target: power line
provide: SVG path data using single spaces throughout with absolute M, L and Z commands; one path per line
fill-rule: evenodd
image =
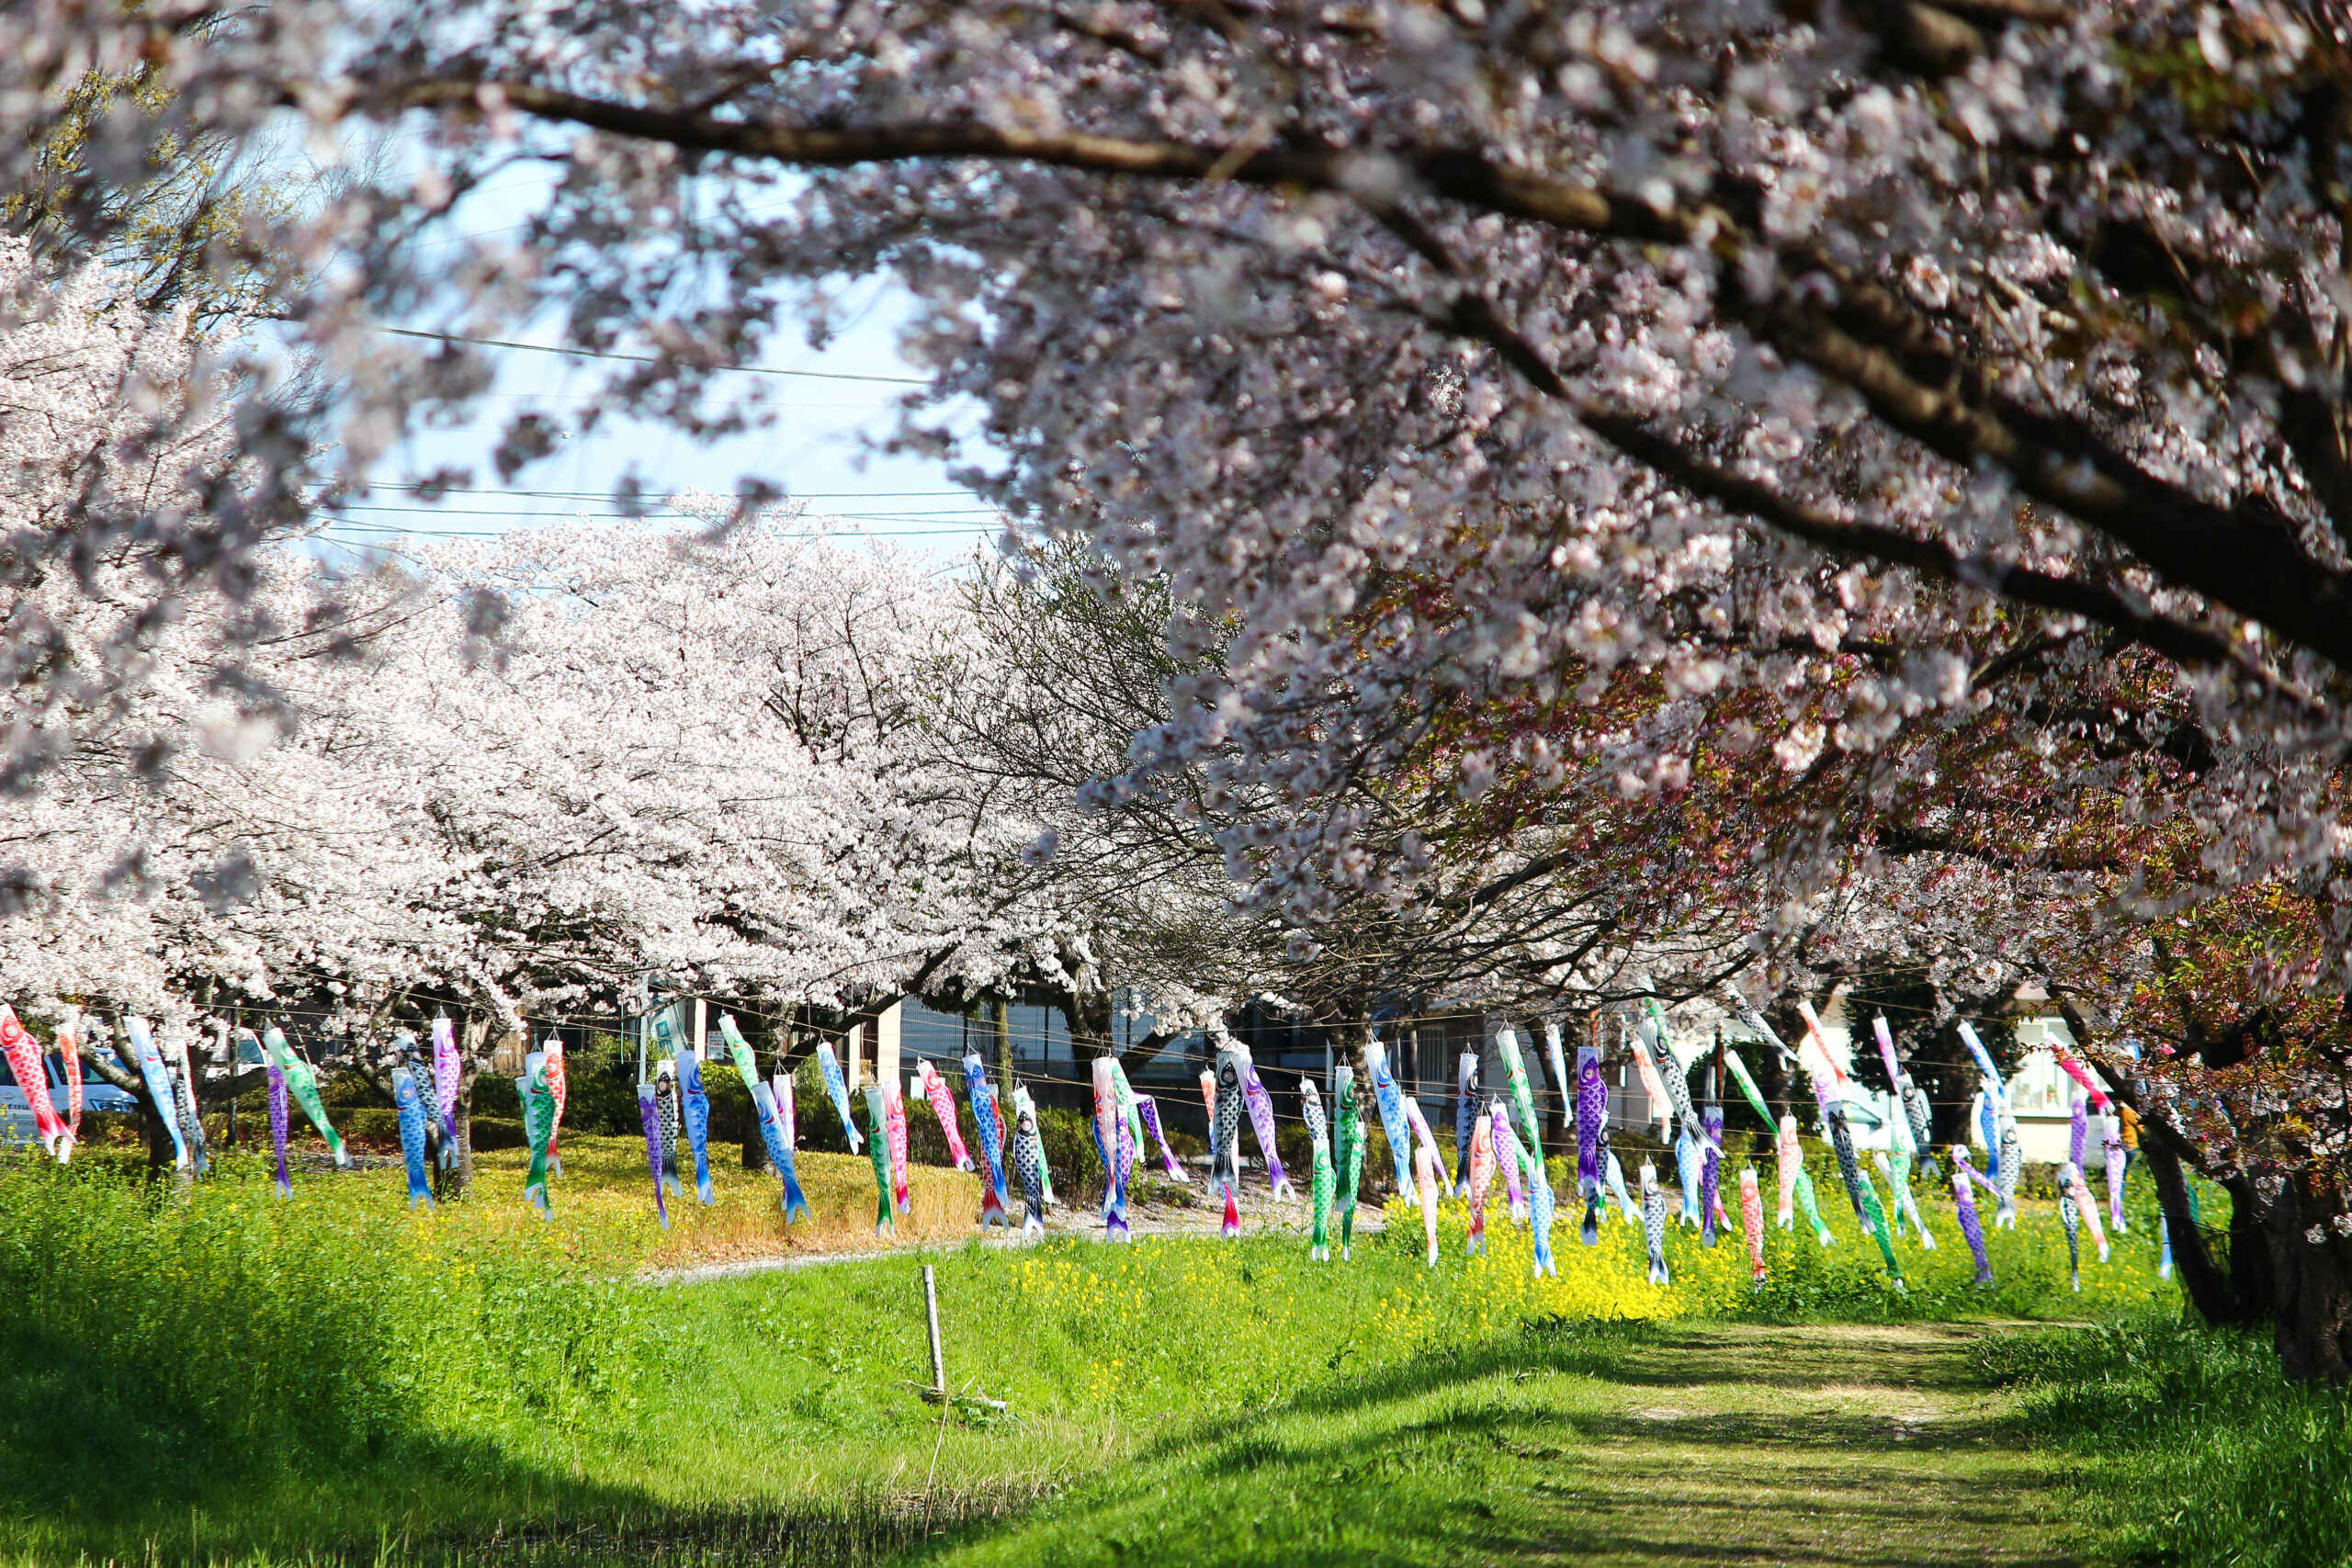
M 536 344 L 372 324 L 367 329 L 386 334 L 481 346 L 644 364 L 662 364 L 657 356 Z M 931 385 L 926 378 L 790 369 L 729 364 L 700 367 L 695 368 L 790 378 L 918 386 Z

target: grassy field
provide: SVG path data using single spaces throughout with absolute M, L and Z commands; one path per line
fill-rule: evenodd
M 1664 1561 L 1768 1522 L 1786 1561 L 1831 1561 L 1836 1543 L 1997 1493 L 2019 1525 L 2011 1560 L 2055 1550 L 2011 1414 L 2029 1409 L 2055 1432 L 2065 1335 L 2009 1363 L 1938 1325 L 2032 1317 L 2138 1322 L 2170 1303 L 2140 1232 L 2066 1291 L 2063 1241 L 2046 1213 L 1993 1241 L 2001 1286 L 1977 1291 L 1956 1235 L 1934 1254 L 1904 1245 L 1910 1291 L 1892 1292 L 1848 1224 L 1833 1250 L 1774 1234 L 1768 1288 L 1750 1288 L 1743 1248 L 1677 1238 L 1671 1285 L 1647 1284 L 1638 1235 L 1618 1223 L 1593 1249 L 1559 1229 L 1560 1280 L 1530 1277 L 1526 1232 L 1494 1224 L 1491 1257 L 1463 1258 L 1461 1205 L 1449 1207 L 1441 1268 L 1422 1267 L 1419 1216 L 1404 1211 L 1349 1264 L 1314 1265 L 1293 1236 L 1004 1248 L 970 1242 L 971 1178 L 921 1168 L 906 1240 L 928 1238 L 939 1275 L 951 1384 L 973 1398 L 943 1414 L 912 1390 L 929 1375 L 915 1260 L 894 1255 L 695 1284 L 650 1284 L 649 1271 L 704 1261 L 873 1245 L 871 1168 L 862 1157 L 803 1156 L 819 1224 L 786 1236 L 768 1178 L 722 1168 L 715 1205 L 682 1204 L 669 1231 L 653 1224 L 640 1145 L 570 1138 L 551 1224 L 521 1204 L 519 1162 L 488 1156 L 476 1198 L 429 1214 L 407 1212 L 397 1170 L 309 1176 L 281 1202 L 248 1158 L 187 1195 L 110 1173 L 15 1162 L 0 1169 L 0 1286 L 17 1310 L 16 1352 L 0 1382 L 0 1556 L 40 1562 L 407 1561 L 861 1562 L 905 1554 L 1092 1562 L 1138 1544 L 1176 1560 L 1322 1562 L 1388 1540 L 1393 1562 L 1561 1555 L 1591 1562 Z M 2109 1540 L 2144 1524 L 2120 1491 L 2077 1499 Z M 1924 1523 L 1916 1544 L 1875 1562 L 1943 1562 Z M 1637 1501 L 1655 1486 L 1679 1505 L 1663 1523 Z M 1770 1492 L 1772 1511 L 1743 1515 L 1738 1499 Z M 2153 1365 L 2145 1337 L 2115 1365 Z

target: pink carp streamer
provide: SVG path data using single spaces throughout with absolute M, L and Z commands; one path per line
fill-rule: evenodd
M 1742 1224 L 1750 1261 L 1753 1284 L 1760 1287 L 1767 1279 L 1763 1212 L 1757 1173 L 1751 1166 L 1741 1170 L 1739 1201 Z
M 1668 1142 L 1673 1120 L 1673 1102 L 1651 1054 L 1646 1037 L 1637 1029 L 1633 1035 L 1633 1052 L 1637 1070 L 1646 1096 L 1659 1123 L 1658 1140 Z
M 54 1108 L 40 1048 L 19 1021 L 11 1006 L 0 1002 L 0 1051 L 5 1051 L 11 1070 L 34 1116 L 37 1139 L 43 1152 L 63 1163 L 70 1160 L 74 1138 Z
M 2109 1113 L 2112 1108 L 2109 1098 L 2092 1077 L 2084 1066 L 2070 1051 L 2053 1042 L 2051 1048 L 2059 1066 L 2086 1093 L 2101 1115 Z
M 1476 1118 L 1473 1124 L 1466 1175 L 1469 1190 L 1470 1220 L 1465 1250 L 1470 1253 L 1486 1253 L 1486 1219 L 1487 1190 L 1495 1173 L 1496 1155 L 1491 1124 L 1487 1118 Z
M 882 1086 L 884 1119 L 892 1201 L 896 1212 L 902 1214 L 910 1212 L 909 1156 L 909 1128 L 905 1100 L 894 1081 Z
M 1413 1152 L 1414 1176 L 1424 1226 L 1427 1267 L 1435 1268 L 1439 1258 L 1437 1229 L 1439 1187 L 1433 1156 L 1426 1146 L 1416 1145 Z
M 2098 1260 L 2103 1264 L 2109 1260 L 2110 1247 L 2100 1220 L 2099 1210 L 2086 1185 L 2080 1166 L 2070 1164 L 2061 1168 L 2061 1185 L 2081 1210 L 2084 1222 L 2088 1226 L 2098 1251 Z
M 542 1043 L 546 1082 L 551 1098 L 552 1119 L 548 1133 L 547 1164 L 549 1175 L 559 1177 L 563 1174 L 560 1147 L 560 1134 L 568 1101 L 568 1070 L 564 1047 L 560 1036 L 550 1033 Z
M 940 1122 L 952 1158 L 957 1170 L 970 1172 L 976 1168 L 962 1136 L 957 1111 L 951 1086 L 928 1058 L 919 1061 L 915 1087 L 918 1097 L 927 1100 Z

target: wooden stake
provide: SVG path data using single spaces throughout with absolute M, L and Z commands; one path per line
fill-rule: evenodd
M 934 1266 L 922 1265 L 922 1276 L 933 1375 L 933 1386 L 924 1397 L 944 1404 L 947 1397 L 944 1355 L 935 1286 Z

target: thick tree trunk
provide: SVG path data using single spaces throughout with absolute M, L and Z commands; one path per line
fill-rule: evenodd
M 2275 1302 L 2274 1339 L 2283 1372 L 2295 1382 L 2343 1383 L 2352 1379 L 2352 1240 L 2336 1224 L 2346 1215 L 2342 1200 L 2317 1183 L 2290 1178 L 2264 1211 L 2262 1227 Z

